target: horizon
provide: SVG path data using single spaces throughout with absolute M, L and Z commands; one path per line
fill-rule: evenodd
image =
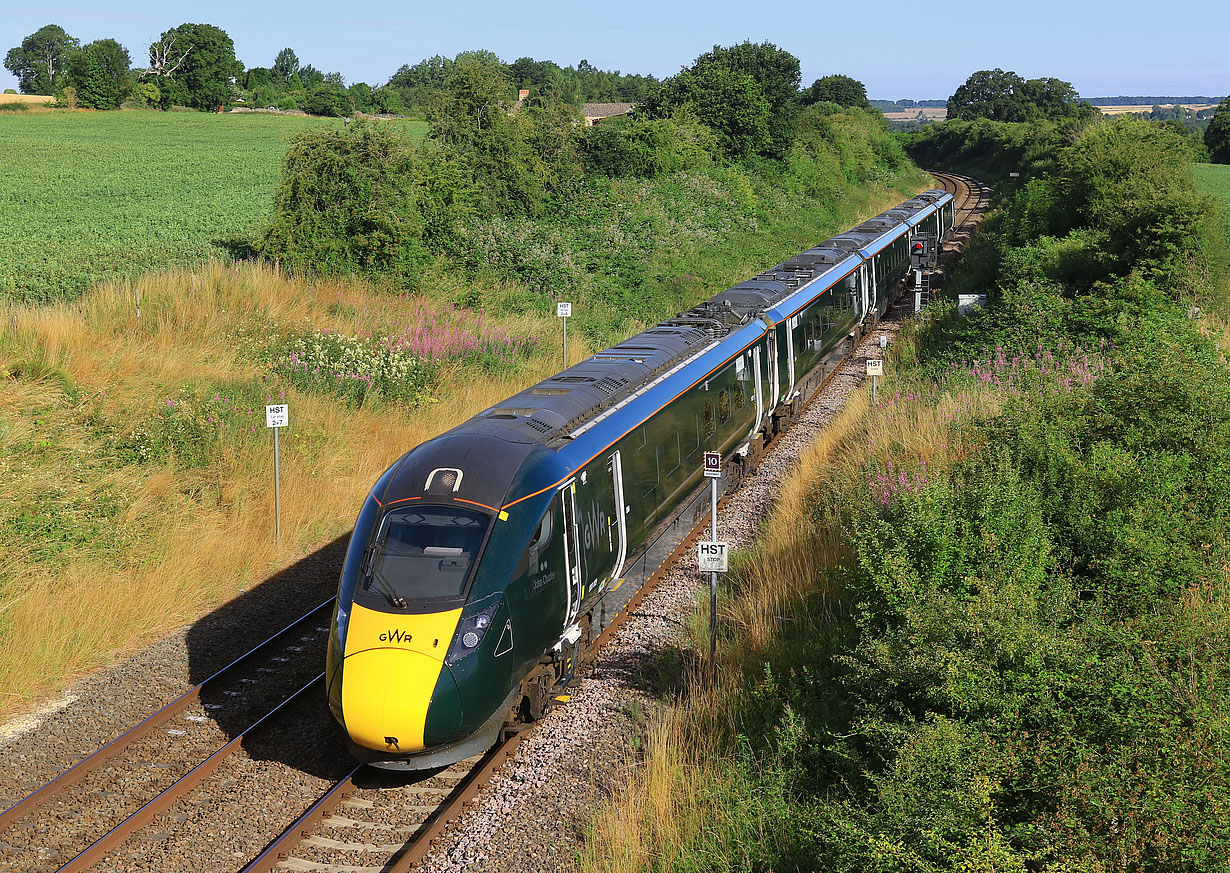
M 638 0 L 623 4 L 618 21 L 553 0 L 522 10 L 481 0 L 459 15 L 451 9 L 418 9 L 407 19 L 405 6 L 374 0 L 355 18 L 334 21 L 282 2 L 256 7 L 231 0 L 219 0 L 207 14 L 191 4 L 131 0 L 122 7 L 101 0 L 79 0 L 72 8 L 31 6 L 0 8 L 0 51 L 6 52 L 45 24 L 55 23 L 84 43 L 112 37 L 128 49 L 134 68 L 146 65 L 149 44 L 167 30 L 188 21 L 213 24 L 228 33 L 245 68 L 271 66 L 279 49 L 293 48 L 302 63 L 342 74 L 348 84 L 384 85 L 399 67 L 439 54 L 450 58 L 463 51 L 485 47 L 508 63 L 525 56 L 574 67 L 583 59 L 600 69 L 668 78 L 716 45 L 769 41 L 800 58 L 803 88 L 821 76 L 837 73 L 862 81 L 871 100 L 945 100 L 976 70 L 1002 68 L 1027 78 L 1054 77 L 1070 83 L 1086 99 L 1107 96 L 1223 96 L 1230 93 L 1230 62 L 1212 39 L 1181 31 L 1167 38 L 1139 24 L 1156 18 L 1156 8 L 1139 0 L 1123 0 L 1112 17 L 1052 0 L 1040 0 L 1025 17 L 1012 10 L 988 10 L 977 24 L 968 17 L 942 23 L 950 38 L 930 39 L 924 30 L 940 26 L 939 19 L 919 15 L 917 5 L 891 0 L 877 12 L 877 20 L 901 21 L 898 37 L 880 39 L 881 52 L 867 53 L 865 40 L 848 16 L 818 16 L 813 5 L 791 1 L 750 10 L 743 6 L 684 4 L 667 7 Z M 1199 25 L 1199 33 L 1213 34 L 1230 29 L 1230 9 L 1206 0 L 1179 0 L 1166 11 L 1177 22 Z M 17 88 L 16 77 L 0 68 L 0 88 Z M 794 21 L 816 23 L 818 30 L 790 25 Z

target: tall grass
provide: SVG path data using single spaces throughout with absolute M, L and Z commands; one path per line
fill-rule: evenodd
M 348 528 L 363 495 L 380 473 L 401 453 L 556 369 L 558 363 L 547 353 L 475 379 L 473 366 L 455 359 L 441 370 L 437 402 L 421 409 L 373 398 L 355 407 L 275 380 L 260 363 L 261 344 L 279 331 L 313 329 L 358 333 L 364 309 L 390 300 L 361 281 L 293 282 L 271 267 L 212 264 L 197 272 L 170 272 L 100 287 L 77 303 L 37 308 L 12 305 L 0 313 L 0 372 L 6 399 L 0 410 L 0 451 L 8 459 L 0 502 L 0 533 L 7 544 L 0 559 L 0 713 L 7 712 L 224 601 Z M 219 390 L 235 403 L 232 427 L 208 434 L 209 440 L 167 439 L 140 456 L 130 451 L 135 435 L 188 427 L 182 415 L 186 387 L 209 399 Z M 291 407 L 291 426 L 282 433 L 282 544 L 272 538 L 271 440 L 259 407 L 284 393 Z M 521 317 L 498 324 L 513 336 L 548 332 L 556 326 L 549 320 Z M 432 306 L 419 299 L 395 298 L 407 317 Z M 582 341 L 569 345 L 575 360 L 589 353 Z
M 800 738 L 791 734 L 789 714 L 773 743 L 782 755 L 750 767 L 737 765 L 747 738 L 765 727 L 748 721 L 757 711 L 747 696 L 776 696 L 778 678 L 764 670 L 770 655 L 782 658 L 782 639 L 815 640 L 834 635 L 840 581 L 855 559 L 844 523 L 852 504 L 870 505 L 877 495 L 876 472 L 889 464 L 939 471 L 974 450 L 959 421 L 986 418 L 999 409 L 1008 393 L 977 378 L 974 366 L 957 385 L 902 383 L 893 376 L 892 360 L 913 359 L 915 339 L 907 331 L 894 347 L 878 405 L 872 407 L 869 387 L 854 394 L 802 455 L 795 473 L 782 481 L 780 495 L 751 549 L 736 553 L 719 602 L 719 643 L 716 675 L 712 679 L 700 665 L 683 679 L 687 697 L 652 714 L 645 730 L 644 766 L 630 771 L 621 791 L 594 816 L 580 862 L 583 871 L 662 871 L 755 868 L 750 859 L 780 856 L 781 820 L 791 815 L 791 744 Z M 707 647 L 707 604 L 700 604 L 690 619 L 687 646 L 701 652 Z M 746 778 L 756 768 L 761 778 Z

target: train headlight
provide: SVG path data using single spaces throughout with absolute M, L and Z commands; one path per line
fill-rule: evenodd
M 499 606 L 499 600 L 482 612 L 461 619 L 445 660 L 450 665 L 472 652 L 479 646 L 492 622 L 494 614 Z

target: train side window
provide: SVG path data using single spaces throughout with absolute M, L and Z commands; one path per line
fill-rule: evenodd
M 714 435 L 716 428 L 714 401 L 710 400 L 704 403 L 702 415 L 702 427 L 703 439 L 707 441 Z
M 548 509 L 531 539 L 529 549 L 531 553 L 536 554 L 542 550 L 550 542 L 553 531 L 553 514 L 551 509 Z
M 734 408 L 736 411 L 741 409 L 745 406 L 747 399 L 746 394 L 749 387 L 749 383 L 745 381 L 739 381 L 732 392 Z
M 719 421 L 724 424 L 730 420 L 732 409 L 730 389 L 722 389 L 719 394 L 718 405 Z

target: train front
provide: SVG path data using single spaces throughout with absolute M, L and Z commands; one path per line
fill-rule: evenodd
M 380 478 L 359 514 L 343 566 L 326 667 L 329 705 L 350 736 L 352 752 L 361 760 L 387 768 L 418 769 L 443 766 L 484 750 L 494 743 L 511 707 L 519 702 L 519 678 L 537 634 L 517 612 L 507 593 L 511 567 L 504 556 L 522 552 L 533 531 L 524 521 L 524 513 L 500 512 L 501 502 L 533 447 L 480 437 L 444 435 L 409 452 Z M 520 625 L 514 646 L 513 622 Z

